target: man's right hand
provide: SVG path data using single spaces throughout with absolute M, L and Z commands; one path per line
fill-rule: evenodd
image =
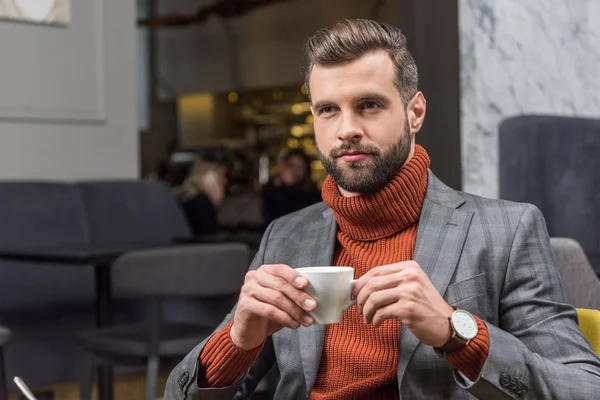
M 234 344 L 244 350 L 254 349 L 263 343 L 266 338 L 285 327 L 296 329 L 302 325 L 309 326 L 314 322 L 307 312 L 314 310 L 317 303 L 303 290 L 308 284 L 306 278 L 287 265 L 277 264 L 279 265 L 264 265 L 254 271 L 249 271 L 246 275 L 234 316 L 234 322 L 229 333 Z

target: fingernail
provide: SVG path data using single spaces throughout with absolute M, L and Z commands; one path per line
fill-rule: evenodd
M 314 309 L 316 307 L 316 303 L 314 300 L 310 299 L 307 299 L 304 301 L 305 309 L 310 310 Z
M 304 324 L 306 326 L 308 326 L 312 324 L 313 320 L 311 317 L 307 316 L 303 318 Z
M 307 283 L 307 282 L 306 278 L 302 277 L 297 277 L 295 280 L 295 282 L 296 286 L 300 288 L 304 287 Z
M 293 324 L 294 329 L 297 329 L 302 325 L 296 321 L 293 321 L 292 326 Z

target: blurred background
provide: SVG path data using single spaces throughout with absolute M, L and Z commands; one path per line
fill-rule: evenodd
M 534 203 L 543 211 L 551 237 L 567 237 L 573 253 L 562 264 L 570 302 L 590 308 L 600 308 L 600 68 L 600 2 L 592 0 L 369 0 L 30 0 L 0 0 L 0 323 L 8 329 L 2 340 L 0 398 L 5 380 L 12 399 L 18 398 L 11 378 L 17 374 L 34 387 L 40 399 L 79 399 L 90 371 L 96 371 L 95 398 L 143 399 L 149 380 L 160 397 L 170 367 L 221 320 L 236 295 L 249 262 L 269 221 L 321 200 L 319 189 L 326 175 L 317 155 L 309 102 L 303 82 L 302 47 L 307 36 L 343 18 L 371 18 L 401 27 L 419 67 L 420 87 L 428 101 L 427 119 L 416 140 L 428 150 L 435 174 L 453 188 L 484 196 Z M 179 293 L 156 286 L 151 279 L 185 279 L 190 273 L 233 284 L 233 290 Z M 149 335 L 156 326 L 183 321 L 200 324 L 204 329 L 165 328 L 162 335 Z M 157 313 L 146 298 L 162 298 L 160 325 L 143 325 Z M 155 379 L 148 360 L 154 345 L 162 359 Z M 114 331 L 116 326 L 141 322 L 141 331 Z M 266 381 L 257 396 L 268 399 L 270 386 Z M 158 342 L 170 341 L 172 352 L 165 355 Z M 128 286 L 128 278 L 145 288 Z M 142 268 L 154 268 L 153 278 Z

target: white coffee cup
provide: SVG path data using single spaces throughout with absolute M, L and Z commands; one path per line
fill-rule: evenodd
M 309 283 L 305 290 L 317 303 L 316 309 L 309 313 L 317 324 L 331 324 L 340 322 L 343 314 L 346 310 L 357 302 L 350 297 L 355 284 L 354 275 L 354 268 L 350 267 L 324 266 L 315 266 L 317 267 L 297 268 L 296 270 L 306 277 Z

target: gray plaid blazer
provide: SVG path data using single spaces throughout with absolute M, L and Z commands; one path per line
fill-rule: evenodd
M 445 185 L 431 173 L 419 224 L 415 253 L 416 260 L 449 304 L 459 306 L 486 320 L 490 336 L 490 352 L 479 379 L 474 383 L 465 381 L 445 359 L 438 358 L 431 347 L 423 344 L 405 327 L 401 331 L 397 377 L 399 394 L 402 399 L 600 399 L 600 361 L 578 328 L 576 310 L 566 302 L 560 275 L 553 261 L 544 219 L 540 211 L 532 205 L 487 199 L 455 191 Z M 241 380 L 230 387 L 218 389 L 198 389 L 197 384 L 197 361 L 205 342 L 195 347 L 171 373 L 166 386 L 165 399 L 172 400 L 214 398 L 249 398 L 259 381 L 277 363 L 281 376 L 276 392 L 276 399 L 307 399 L 314 384 L 324 343 L 324 326 L 316 325 L 293 330 L 285 328 L 270 337 L 259 357 Z M 330 265 L 333 259 L 337 227 L 332 210 L 320 203 L 275 221 L 267 229 L 258 252 L 250 268 L 255 269 L 264 264 L 281 263 L 296 267 Z M 223 326 L 233 317 L 232 313 L 223 322 Z

